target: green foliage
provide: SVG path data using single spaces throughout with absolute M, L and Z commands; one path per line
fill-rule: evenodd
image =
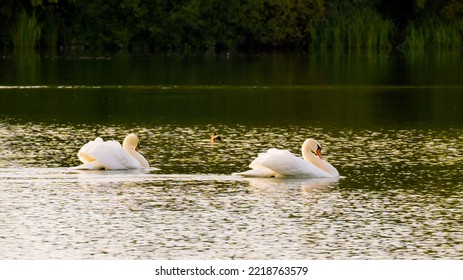
M 7 0 L 0 3 L 0 45 L 32 48 L 39 45 L 55 50 L 57 46 L 82 49 L 105 50 L 124 50 L 136 52 L 173 52 L 186 54 L 194 52 L 215 52 L 241 50 L 247 51 L 280 50 L 340 51 L 347 50 L 375 52 L 391 49 L 396 43 L 410 49 L 436 47 L 452 49 L 461 48 L 461 20 L 463 16 L 463 0 L 413 0 L 415 10 L 406 15 L 406 25 L 395 21 L 394 15 L 380 13 L 381 7 L 393 5 L 395 1 L 377 0 L 243 0 L 232 1 L 212 0 L 96 0 L 88 1 L 66 0 Z
M 463 1 L 461 0 L 450 0 L 443 8 L 440 13 L 446 20 L 453 20 L 459 18 L 461 18 L 463 14 Z
M 40 39 L 41 31 L 41 27 L 36 16 L 34 12 L 30 17 L 25 11 L 23 11 L 18 17 L 15 25 L 12 30 L 13 45 L 17 48 L 28 49 L 33 49 L 37 44 Z
M 159 0 L 150 1 L 146 0 L 126 0 L 115 3 L 109 0 L 96 0 L 91 3 L 76 3 L 72 5 L 73 21 L 68 23 L 73 33 L 70 44 L 93 48 L 119 48 L 123 49 L 165 51 L 180 51 L 188 52 L 189 50 L 206 51 L 217 47 L 230 48 L 238 41 L 240 36 L 235 32 L 229 18 L 233 15 L 233 3 L 224 3 L 223 1 L 213 0 L 165 1 Z
M 422 51 L 431 48 L 438 49 L 453 50 L 460 49 L 462 45 L 463 24 L 463 20 L 455 20 L 448 22 L 443 21 L 434 17 L 418 23 L 411 23 L 407 29 L 407 35 L 402 48 L 409 50 L 417 50 Z
M 369 7 L 355 7 L 351 5 L 334 6 L 329 15 L 312 31 L 312 40 L 311 49 L 352 49 L 359 50 L 363 49 L 370 50 L 382 50 L 391 48 L 391 36 L 395 30 L 393 22 L 382 18 L 379 14 Z
M 53 3 L 58 3 L 59 0 L 30 0 L 32 6 L 38 6 L 42 5 L 46 2 Z
M 313 24 L 319 21 L 323 16 L 325 12 L 325 7 L 323 1 L 319 0 L 304 1 L 302 0 L 286 1 L 282 0 L 271 0 L 265 1 L 261 0 L 259 1 L 250 1 L 239 7 L 238 14 L 239 21 L 235 23 L 238 28 L 246 33 L 248 39 L 265 45 L 276 46 L 282 46 L 286 45 L 301 46 L 308 43 L 310 34 L 309 32 L 312 28 Z
M 421 9 L 423 9 L 425 7 L 426 1 L 427 0 L 415 0 L 415 3 L 416 7 L 417 7 Z

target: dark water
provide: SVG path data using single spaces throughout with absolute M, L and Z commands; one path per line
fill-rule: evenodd
M 187 58 L 93 55 L 66 56 L 4 55 L 0 60 L 0 250 L 1 259 L 411 259 L 463 259 L 463 159 L 463 68 L 459 54 L 433 54 L 425 56 L 400 55 L 309 57 L 272 55 Z M 242 179 L 231 173 L 245 170 L 256 154 L 271 147 L 287 149 L 299 155 L 302 142 L 309 137 L 317 138 L 325 148 L 325 157 L 343 175 L 337 180 L 297 179 Z M 112 171 L 80 172 L 67 168 L 79 164 L 76 153 L 83 144 L 99 136 L 120 141 L 130 132 L 138 133 L 142 152 L 154 168 L 149 171 Z M 224 139 L 223 143 L 211 143 L 208 136 L 217 130 Z

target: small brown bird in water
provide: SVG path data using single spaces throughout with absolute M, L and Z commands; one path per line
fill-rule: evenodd
M 211 136 L 211 142 L 218 142 L 222 141 L 222 139 L 220 135 L 218 135 L 215 131 Z

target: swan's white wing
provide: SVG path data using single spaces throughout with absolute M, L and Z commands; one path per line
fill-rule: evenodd
M 241 172 L 233 173 L 233 175 L 237 175 L 245 177 L 261 177 L 263 178 L 274 177 L 278 175 L 273 170 L 269 169 L 261 164 L 262 160 L 263 162 L 267 155 L 267 153 L 260 153 L 257 158 L 256 158 L 251 162 L 249 166 L 252 169 L 244 172 Z M 272 148 L 268 151 L 273 150 Z
M 287 150 L 269 149 L 267 152 L 259 154 L 258 156 L 250 165 L 251 168 L 256 170 L 261 169 L 265 169 L 273 171 L 276 175 L 274 175 L 278 177 L 282 176 L 283 177 L 287 176 L 296 177 L 331 177 L 331 175 L 324 171 L 320 169 L 311 163 L 304 160 L 296 156 Z
M 78 153 L 78 157 L 81 162 L 85 164 L 88 163 L 95 161 L 95 158 L 90 155 L 90 151 L 98 145 L 103 143 L 103 139 L 99 137 L 94 140 L 89 142 L 82 146 Z
M 96 146 L 90 151 L 90 155 L 103 165 L 105 169 L 135 169 L 141 167 L 140 163 L 133 157 L 126 152 L 118 142 L 114 141 L 106 141 Z
M 92 141 L 91 141 L 86 144 L 79 150 L 78 155 L 79 159 L 84 163 L 75 169 L 135 169 L 141 167 L 140 163 L 134 158 L 127 153 L 117 141 L 109 141 L 103 142 L 103 140 L 99 137 Z

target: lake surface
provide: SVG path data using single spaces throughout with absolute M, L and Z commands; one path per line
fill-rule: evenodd
M 463 259 L 463 66 L 460 54 L 432 53 L 426 56 L 398 55 L 303 56 L 293 55 L 231 56 L 182 58 L 159 56 L 99 55 L 67 55 L 3 54 L 0 58 L 0 246 L 0 259 Z M 244 179 L 232 174 L 244 170 L 257 154 L 272 147 L 289 150 L 298 155 L 303 141 L 312 136 L 323 144 L 325 157 L 341 174 L 340 179 Z M 148 171 L 77 171 L 68 167 L 79 165 L 76 153 L 82 145 L 98 136 L 121 141 L 130 132 L 137 133 L 141 142 L 141 150 L 153 168 Z M 208 136 L 215 130 L 225 139 L 220 143 L 211 143 Z

